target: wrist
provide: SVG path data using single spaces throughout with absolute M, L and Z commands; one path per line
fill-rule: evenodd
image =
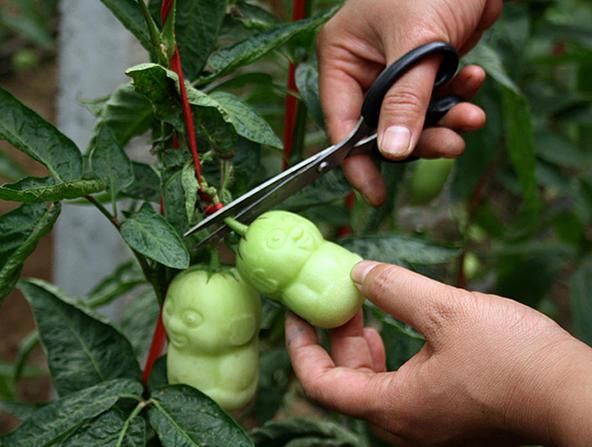
M 564 369 L 564 377 L 556 383 L 558 384 L 549 407 L 548 429 L 551 445 L 570 447 L 583 447 L 592 445 L 592 424 L 591 420 L 592 410 L 592 348 L 578 341 L 574 340 L 577 344 L 574 348 L 574 353 L 567 359 L 569 363 Z

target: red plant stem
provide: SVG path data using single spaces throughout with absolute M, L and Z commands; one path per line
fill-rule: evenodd
M 293 148 L 294 134 L 295 125 L 298 106 L 298 100 L 291 92 L 297 92 L 297 87 L 295 81 L 295 65 L 290 63 L 288 72 L 287 91 L 285 102 L 285 114 L 283 140 L 284 147 L 283 169 L 287 169 Z M 302 20 L 306 14 L 306 0 L 293 0 L 292 21 Z
M 181 59 L 178 48 L 175 48 L 173 55 L 170 61 L 170 67 L 178 76 L 183 115 L 188 144 L 192 154 L 199 191 L 202 192 L 201 172 L 201 168 L 195 133 L 195 129 L 192 112 L 188 100 L 184 76 Z M 142 380 L 146 385 L 151 374 L 155 361 L 159 358 L 162 353 L 166 343 L 166 333 L 162 319 L 162 308 L 157 320 L 146 363 L 144 367 Z M 162 0 L 161 7 L 161 20 L 163 24 L 166 22 L 174 0 Z M 214 204 L 206 207 L 206 213 L 214 213 L 222 204 Z M 173 147 L 179 147 L 178 135 L 174 134 L 172 141 Z M 161 196 L 160 207 L 160 213 L 164 214 L 164 202 Z M 200 194 L 200 200 L 209 200 L 211 198 L 205 194 Z
M 147 384 L 153 369 L 154 364 L 161 355 L 164 349 L 166 340 L 166 333 L 162 318 L 162 309 L 160 310 L 156 325 L 143 372 L 142 380 L 144 384 Z

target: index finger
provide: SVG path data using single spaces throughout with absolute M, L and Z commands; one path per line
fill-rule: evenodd
M 375 412 L 386 394 L 386 387 L 388 380 L 386 373 L 374 373 L 370 371 L 361 371 L 345 367 L 337 367 L 325 349 L 320 346 L 314 329 L 308 324 L 294 315 L 287 315 L 285 326 L 287 349 L 291 359 L 294 371 L 303 386 L 306 393 L 312 400 L 343 413 L 358 417 L 364 417 Z

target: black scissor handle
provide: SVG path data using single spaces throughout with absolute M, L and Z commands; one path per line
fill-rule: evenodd
M 361 114 L 366 125 L 371 128 L 377 128 L 382 103 L 387 92 L 400 77 L 411 68 L 425 58 L 435 54 L 442 54 L 441 64 L 436 77 L 434 88 L 443 85 L 455 76 L 459 65 L 459 58 L 457 50 L 450 44 L 443 42 L 433 42 L 416 48 L 408 52 L 384 70 L 373 83 L 367 93 L 361 109 Z M 448 97 L 439 99 L 431 104 L 426 116 L 426 125 L 432 125 L 445 115 L 450 108 L 461 100 L 455 97 Z

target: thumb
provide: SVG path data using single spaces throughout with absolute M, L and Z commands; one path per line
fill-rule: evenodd
M 444 284 L 398 266 L 370 261 L 362 261 L 353 268 L 351 276 L 354 282 L 363 295 L 384 311 L 415 328 L 433 343 L 436 336 L 441 337 L 447 327 L 458 322 L 458 318 L 466 313 L 464 308 L 471 300 L 467 299 L 470 292 Z
M 408 157 L 419 140 L 423 128 L 426 113 L 432 94 L 435 79 L 441 57 L 433 56 L 414 67 L 402 76 L 391 88 L 386 94 L 382 104 L 378 128 L 378 148 L 384 156 L 391 159 L 402 159 Z

